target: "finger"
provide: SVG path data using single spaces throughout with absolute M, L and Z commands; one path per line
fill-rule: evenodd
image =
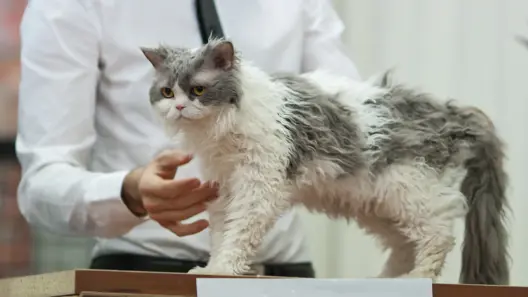
M 218 189 L 216 185 L 212 183 L 204 183 L 199 187 L 188 191 L 184 195 L 181 191 L 179 195 L 174 196 L 174 193 L 168 193 L 173 196 L 167 196 L 168 194 L 162 197 L 156 196 L 148 196 L 143 199 L 143 203 L 146 210 L 151 214 L 170 211 L 184 210 L 196 204 L 204 204 L 218 198 Z
M 170 230 L 177 235 L 181 237 L 182 237 L 195 234 L 200 232 L 206 229 L 209 225 L 209 223 L 205 220 L 199 220 L 197 221 L 189 224 L 175 223 L 174 225 L 170 225 L 166 227 L 166 228 Z
M 173 198 L 179 195 L 185 195 L 189 193 L 193 190 L 199 187 L 201 184 L 200 180 L 196 178 L 190 178 L 171 180 L 165 180 L 155 176 L 151 176 L 153 177 L 146 178 L 144 184 L 140 185 L 140 191 L 143 195 L 155 197 L 158 197 L 162 199 L 168 199 Z
M 186 154 L 180 151 L 176 150 L 168 150 L 159 154 L 155 159 L 153 163 L 153 167 L 154 173 L 164 178 L 169 179 L 173 179 L 176 173 L 178 167 L 184 165 L 188 163 L 192 160 L 193 156 L 190 154 Z
M 175 197 L 174 205 L 174 209 L 185 209 L 193 205 L 207 202 L 216 199 L 218 196 L 218 187 L 211 183 L 207 182 L 187 193 L 183 193 Z
M 205 211 L 206 209 L 206 205 L 202 203 L 193 205 L 185 209 L 181 210 L 170 210 L 157 212 L 150 215 L 150 218 L 160 223 L 169 222 L 182 221 L 188 219 Z

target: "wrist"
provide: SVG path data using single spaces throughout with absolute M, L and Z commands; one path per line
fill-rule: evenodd
M 142 197 L 139 191 L 139 181 L 142 175 L 143 169 L 142 167 L 135 169 L 131 171 L 125 176 L 122 187 L 121 193 L 121 197 L 124 203 L 131 212 L 133 214 L 138 217 L 144 217 L 148 214 L 143 205 Z

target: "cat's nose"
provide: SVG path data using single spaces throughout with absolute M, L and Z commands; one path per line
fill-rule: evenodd
M 180 112 L 183 108 L 184 110 L 184 105 L 180 105 L 182 104 L 176 106 L 177 111 L 178 109 Z

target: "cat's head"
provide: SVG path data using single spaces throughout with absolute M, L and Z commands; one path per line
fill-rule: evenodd
M 177 125 L 183 122 L 197 121 L 215 116 L 222 112 L 237 107 L 240 99 L 240 89 L 238 77 L 239 61 L 233 45 L 229 40 L 211 40 L 203 46 L 197 49 L 177 48 L 162 46 L 155 48 L 141 48 L 142 52 L 155 69 L 156 75 L 149 92 L 150 102 L 154 109 L 166 122 Z

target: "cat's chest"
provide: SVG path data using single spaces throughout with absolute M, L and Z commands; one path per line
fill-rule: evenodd
M 216 155 L 210 155 L 203 159 L 201 163 L 202 167 L 202 171 L 207 180 L 213 180 L 222 184 L 226 183 L 228 181 L 235 170 L 239 162 L 236 162 L 227 156 L 225 155 L 223 156 L 215 154 Z
M 235 171 L 237 167 L 243 165 L 249 151 L 241 145 L 242 140 L 231 137 L 213 142 L 206 146 L 201 146 L 200 152 L 203 170 L 207 176 L 217 181 L 227 180 L 231 174 Z

